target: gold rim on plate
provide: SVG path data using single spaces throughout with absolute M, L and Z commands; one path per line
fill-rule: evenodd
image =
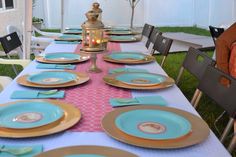
M 0 137 L 15 138 L 23 138 L 36 137 L 48 135 L 60 132 L 70 128 L 71 127 L 77 123 L 78 123 L 81 118 L 81 113 L 79 109 L 74 107 L 73 105 L 62 101 L 52 100 L 44 100 L 46 102 L 48 102 L 58 106 L 64 111 L 64 116 L 60 119 L 59 120 L 49 124 L 40 127 L 28 129 L 13 129 L 1 128 L 0 131 Z M 16 103 L 23 102 L 34 102 L 32 101 L 14 101 L 16 102 L 12 102 L 4 104 L 0 104 L 0 108 L 1 107 L 9 105 Z M 43 100 L 34 100 L 37 101 L 43 101 Z
M 86 54 L 78 54 L 81 56 L 80 59 L 70 60 L 48 60 L 46 59 L 42 56 L 37 56 L 35 57 L 36 61 L 43 63 L 46 63 L 59 64 L 75 63 L 78 63 L 86 61 L 90 59 L 90 56 Z
M 148 148 L 169 149 L 174 149 L 187 147 L 198 144 L 202 142 L 207 139 L 210 133 L 210 130 L 208 126 L 205 122 L 205 121 L 200 118 L 197 116 L 185 111 L 173 108 L 160 106 L 148 106 L 144 105 L 146 106 L 134 106 L 119 108 L 112 111 L 105 115 L 102 120 L 102 127 L 105 132 L 110 136 L 115 139 L 121 142 L 140 147 Z M 115 120 L 119 115 L 128 111 L 137 110 L 139 109 L 149 109 L 166 111 L 174 113 L 184 117 L 185 118 L 190 122 L 192 127 L 192 131 L 188 134 L 182 137 L 176 139 L 158 140 L 153 140 L 145 139 L 129 135 L 119 130 L 115 124 Z
M 130 153 L 126 151 L 110 147 L 100 146 L 96 146 L 90 145 L 92 146 L 81 145 L 83 146 L 75 146 L 60 148 L 48 151 L 35 156 L 36 157 L 64 157 L 68 155 L 76 155 L 91 154 L 103 156 L 110 157 L 138 157 L 137 155 Z
M 120 73 L 105 75 L 103 79 L 105 83 L 110 85 L 113 86 L 122 88 L 131 89 L 147 90 L 148 89 L 162 89 L 170 87 L 174 85 L 175 83 L 174 79 L 171 78 L 163 75 L 152 73 L 148 73 L 150 74 L 162 76 L 162 77 L 166 80 L 158 84 L 149 86 L 141 86 L 133 85 L 121 82 L 115 78 L 119 75 L 129 73 L 127 72 L 123 73 Z
M 68 83 L 53 85 L 44 85 L 32 83 L 28 81 L 27 80 L 28 76 L 29 76 L 28 74 L 26 75 L 21 76 L 16 79 L 18 80 L 16 80 L 18 84 L 29 87 L 44 88 L 58 88 L 69 87 L 79 85 L 84 83 L 90 80 L 89 76 L 85 73 L 77 72 L 66 70 L 64 71 L 60 71 L 63 72 L 67 72 L 77 75 L 77 79 L 69 82 Z M 46 71 L 49 72 L 61 72 L 59 71 Z
M 111 54 L 107 54 L 103 56 L 103 60 L 114 63 L 125 64 L 143 64 L 152 62 L 156 60 L 154 56 L 153 58 L 153 56 L 141 53 L 130 53 L 130 54 L 134 54 L 143 55 L 144 57 L 144 58 L 139 60 L 137 59 L 138 60 L 134 59 L 130 59 L 116 60 L 110 57 Z M 123 52 L 119 52 L 120 55 Z M 123 54 L 129 54 L 128 52 L 126 53 Z
M 53 40 L 58 41 L 78 41 L 78 42 L 83 40 L 79 38 L 67 38 L 65 39 L 61 38 L 57 38 Z

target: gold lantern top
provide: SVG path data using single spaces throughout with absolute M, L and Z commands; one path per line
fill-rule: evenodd
M 99 9 L 100 5 L 98 2 L 94 2 L 92 6 L 92 11 L 93 11 L 99 15 L 98 17 L 98 21 L 99 19 L 101 22 L 102 16 L 102 12 L 103 12 L 101 8 L 100 7 Z
M 103 42 L 104 28 L 104 24 L 99 20 L 98 19 L 99 14 L 93 11 L 90 11 L 86 13 L 86 16 L 88 20 L 83 23 L 81 27 L 82 27 L 82 38 L 83 36 L 82 49 L 85 51 L 95 52 L 98 51 L 102 51 L 105 49 L 104 46 Z
M 104 24 L 99 20 L 98 19 L 98 15 L 99 17 L 98 13 L 97 13 L 93 11 L 90 11 L 85 14 L 88 20 L 83 23 L 81 27 L 85 29 L 102 29 L 104 28 Z

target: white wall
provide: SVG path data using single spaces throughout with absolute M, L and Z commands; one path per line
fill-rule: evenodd
M 234 6 L 235 0 L 211 0 L 211 5 L 212 7 L 210 15 L 210 23 L 211 25 L 222 26 L 220 25 L 224 26 L 231 25 L 233 23 L 234 19 L 234 15 L 235 11 L 234 10 Z
M 9 25 L 13 25 L 17 27 L 21 30 L 22 30 L 22 26 L 24 13 L 24 1 L 22 0 L 16 0 L 15 3 L 15 8 L 13 9 L 2 11 L 0 11 L 0 36 L 3 36 L 7 34 L 6 29 L 7 26 Z
M 137 26 L 141 26 L 147 22 L 154 25 L 161 26 L 191 26 L 196 25 L 200 27 L 206 28 L 210 25 L 219 26 L 224 26 L 231 25 L 236 19 L 236 0 L 141 0 L 136 9 L 135 14 L 134 24 Z M 131 10 L 129 4 L 127 0 L 96 0 L 100 3 L 103 10 L 103 21 L 105 24 L 121 26 L 129 26 Z M 66 26 L 73 27 L 77 27 L 81 25 L 86 19 L 84 14 L 91 9 L 91 5 L 95 0 L 66 0 L 65 9 L 65 20 Z M 40 17 L 44 17 L 45 21 L 47 27 L 52 28 L 60 28 L 60 0 L 38 0 L 38 4 L 34 10 L 34 16 Z
M 195 23 L 197 26 L 206 28 L 210 25 L 217 26 L 221 26 L 226 27 L 230 25 L 236 21 L 236 4 L 235 0 L 195 0 Z
M 192 0 L 146 0 L 145 13 L 146 11 L 146 22 L 155 24 L 159 26 L 193 26 L 194 1 Z
M 205 27 L 209 25 L 209 21 L 210 15 L 209 16 L 210 6 L 210 0 L 195 0 L 194 6 L 195 4 L 194 15 L 194 24 L 200 27 Z

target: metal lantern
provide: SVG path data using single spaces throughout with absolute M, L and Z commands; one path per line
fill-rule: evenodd
M 97 67 L 96 62 L 97 58 L 97 54 L 102 53 L 103 53 L 106 48 L 106 44 L 104 37 L 104 26 L 102 22 L 98 20 L 98 18 L 99 14 L 93 11 L 88 11 L 90 12 L 86 13 L 86 16 L 88 20 L 82 24 L 82 47 L 81 52 L 91 54 L 90 59 L 91 57 L 91 66 L 88 71 L 90 72 L 97 73 L 101 72 L 102 70 Z
M 103 51 L 105 50 L 103 42 L 104 30 L 104 25 L 102 22 L 98 20 L 98 16 L 99 16 L 96 12 L 92 11 L 90 11 L 86 13 L 86 16 L 88 20 L 82 24 L 82 36 L 83 40 L 82 45 L 82 49 L 85 51 L 95 52 L 98 51 Z
M 92 9 L 95 13 L 99 14 L 98 19 L 98 20 L 102 21 L 102 9 L 98 7 L 100 7 L 100 4 L 97 2 L 95 2 L 94 4 L 93 2 Z

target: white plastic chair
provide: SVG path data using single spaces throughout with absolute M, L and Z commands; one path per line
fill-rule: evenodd
M 37 37 L 32 35 L 31 40 L 31 49 L 35 56 L 36 56 L 43 51 L 44 51 L 44 50 L 50 43 L 54 41 L 54 39 L 53 38 L 49 38 L 49 36 L 46 37 Z M 9 34 L 14 32 L 18 32 L 17 33 L 22 43 L 23 40 L 23 36 L 19 29 L 17 27 L 10 25 L 8 25 L 7 28 L 7 33 Z M 43 32 L 37 29 L 38 28 L 33 27 L 33 28 L 34 29 L 33 34 L 35 34 L 34 30 L 35 31 L 37 30 L 38 33 L 42 33 Z M 23 51 L 17 50 L 17 51 L 18 55 L 23 53 L 21 52 Z M 55 33 L 50 34 L 49 32 L 49 35 L 55 35 L 54 36 L 55 38 L 57 34 Z M 41 34 L 44 35 L 44 34 L 45 33 Z M 51 37 L 53 36 L 50 36 Z
M 5 64 L 3 65 L 7 64 L 16 65 L 14 64 L 19 65 L 20 65 L 24 68 L 31 62 L 30 60 L 26 60 L 12 59 L 4 59 L 0 58 L 0 64 Z M 6 88 L 12 81 L 12 78 L 11 78 L 7 76 L 0 76 L 0 92 Z
M 60 36 L 63 34 L 61 33 L 48 32 L 42 31 L 40 30 L 33 26 L 32 25 L 33 31 L 33 36 L 34 34 L 34 37 L 36 32 L 41 35 L 45 37 L 51 38 L 55 38 Z
M 24 68 L 32 61 L 30 60 L 16 59 L 6 59 L 0 58 L 0 64 L 2 64 L 7 65 L 5 64 L 12 65 L 20 65 Z
M 12 78 L 5 76 L 0 76 L 0 92 L 1 92 L 12 82 Z

